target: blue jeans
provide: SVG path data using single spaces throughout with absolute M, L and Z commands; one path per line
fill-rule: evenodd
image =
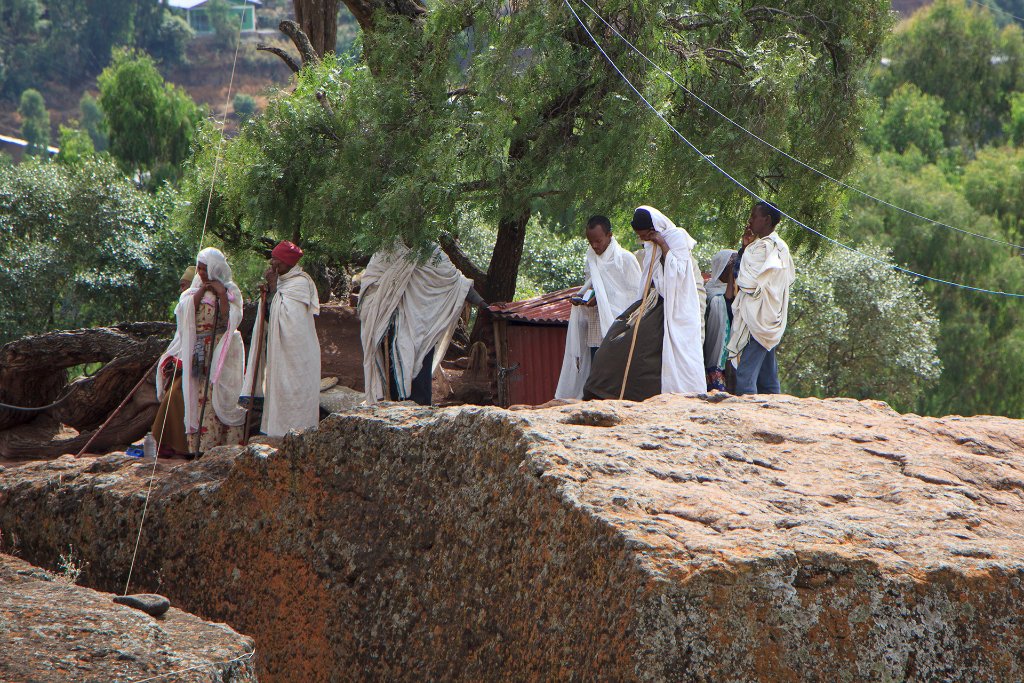
M 742 352 L 740 364 L 736 370 L 736 382 L 735 395 L 754 394 L 777 394 L 781 392 L 776 359 L 776 348 L 768 351 L 752 337 Z

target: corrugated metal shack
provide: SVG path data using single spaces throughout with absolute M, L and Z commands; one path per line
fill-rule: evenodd
M 574 287 L 521 301 L 491 305 L 490 310 L 494 317 L 494 325 L 497 368 L 497 403 L 504 407 L 516 404 L 538 405 L 553 400 L 560 373 L 571 306 L 570 299 L 580 288 Z

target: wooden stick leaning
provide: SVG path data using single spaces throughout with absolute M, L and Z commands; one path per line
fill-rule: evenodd
M 263 347 L 264 343 L 266 310 L 266 297 L 267 291 L 265 285 L 260 285 L 260 308 L 258 309 L 262 314 L 258 319 L 254 338 L 257 345 L 254 358 L 255 368 L 251 385 L 249 388 L 249 400 L 246 409 L 243 434 L 243 440 L 247 441 L 249 437 L 250 421 L 252 410 L 255 404 L 255 388 L 259 373 Z
M 81 457 L 88 449 L 99 435 L 121 411 L 150 375 L 158 366 L 159 358 L 144 374 L 134 387 L 98 429 L 95 430 L 81 450 L 77 453 L 75 457 Z
M 660 247 L 654 244 L 651 263 L 647 275 L 640 302 L 639 315 L 634 326 L 632 338 L 625 368 L 624 375 L 620 391 L 619 400 L 623 400 L 628 378 L 637 340 L 639 328 L 644 314 L 644 309 L 649 291 L 652 282 L 654 266 L 660 254 Z
M 209 362 L 207 366 L 206 379 L 204 386 L 204 400 L 201 409 L 197 436 L 196 453 L 196 457 L 202 454 L 201 444 L 202 440 L 202 431 L 206 408 L 209 401 L 209 391 L 216 347 L 217 333 L 217 328 L 219 324 L 220 300 L 219 295 L 215 305 L 214 320 L 211 335 L 211 341 L 209 358 Z
M 391 374 L 390 356 L 391 346 L 391 329 L 390 324 L 384 336 L 384 365 L 385 369 L 384 398 L 388 401 L 392 401 L 391 390 L 391 383 L 392 379 Z

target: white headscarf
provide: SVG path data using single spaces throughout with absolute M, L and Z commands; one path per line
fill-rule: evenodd
M 244 372 L 244 349 L 238 328 L 242 317 L 243 300 L 239 289 L 232 279 L 232 271 L 220 249 L 210 247 L 200 251 L 196 264 L 205 264 L 209 279 L 218 281 L 226 287 L 229 306 L 226 332 L 221 336 L 213 353 L 213 365 L 210 378 L 212 389 L 212 406 L 221 422 L 231 427 L 244 423 L 244 410 L 238 407 L 238 398 L 241 394 Z M 162 357 L 158 367 L 162 366 L 166 357 L 174 356 L 181 361 L 182 388 L 184 401 L 186 433 L 195 433 L 199 428 L 198 396 L 202 390 L 191 373 L 192 351 L 196 337 L 195 314 L 193 295 L 203 285 L 201 277 L 197 273 L 190 288 L 181 294 L 175 313 L 177 321 L 177 333 Z M 157 393 L 160 398 L 162 388 L 158 374 Z
M 679 228 L 661 212 L 649 206 L 640 206 L 651 215 L 654 230 L 661 234 L 670 250 L 662 261 L 659 248 L 655 258 L 656 246 L 650 242 L 643 243 L 645 250 L 643 272 L 645 277 L 653 262 L 653 284 L 664 300 L 664 331 L 662 357 L 662 393 L 702 393 L 706 390 L 702 346 L 702 318 L 693 265 L 692 250 L 696 243 L 686 230 Z
M 711 260 L 711 276 L 705 285 L 709 300 L 713 296 L 724 295 L 727 285 L 719 279 L 729 263 L 729 259 L 738 252 L 730 249 L 724 249 L 716 253 Z

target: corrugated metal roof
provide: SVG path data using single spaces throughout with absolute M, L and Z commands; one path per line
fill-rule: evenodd
M 508 303 L 500 303 L 491 305 L 489 309 L 492 313 L 507 320 L 531 323 L 552 324 L 567 324 L 572 305 L 569 299 L 578 292 L 579 287 L 572 287 L 525 300 Z

